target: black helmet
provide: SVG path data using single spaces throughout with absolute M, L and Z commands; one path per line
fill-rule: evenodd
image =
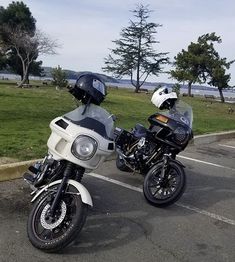
M 75 86 L 68 91 L 72 94 L 72 95 L 83 103 L 85 104 L 89 103 L 93 103 L 97 105 L 101 105 L 100 104 L 104 99 L 106 95 L 106 87 L 104 83 L 97 75 L 90 73 L 86 74 L 84 74 L 79 77 L 76 82 Z

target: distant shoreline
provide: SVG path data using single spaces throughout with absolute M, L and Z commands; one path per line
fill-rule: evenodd
M 194 87 L 192 87 L 192 94 L 194 95 L 198 95 L 202 96 L 207 95 L 212 95 L 217 98 L 220 98 L 219 91 L 215 88 L 204 88 L 202 87 L 201 89 Z M 133 86 L 127 84 L 111 83 L 107 83 L 107 85 L 112 87 L 115 88 L 129 88 L 133 89 Z M 234 100 L 235 98 L 235 91 L 225 89 L 223 92 L 225 98 Z M 157 83 L 155 87 L 152 84 L 151 86 L 147 85 L 143 85 L 143 88 L 153 91 L 157 85 Z M 188 93 L 188 89 L 183 87 L 181 87 L 180 92 L 181 94 Z M 172 88 L 170 87 L 174 84 L 166 84 L 167 87 Z
M 195 95 L 202 95 L 200 96 L 208 95 L 212 95 L 216 97 L 216 98 L 220 98 L 219 92 L 216 88 L 203 86 L 194 85 L 193 87 L 192 85 L 192 94 Z M 168 86 L 166 87 L 171 88 L 173 84 L 167 83 L 160 83 L 162 82 L 156 83 L 148 83 L 148 82 L 141 87 L 149 90 L 153 91 L 159 84 L 163 86 Z M 109 86 L 115 88 L 127 88 L 134 89 L 134 88 L 131 84 L 126 81 L 123 81 L 126 83 L 120 83 L 106 82 L 107 86 Z M 14 80 L 18 81 L 20 80 L 20 76 L 15 74 L 10 74 L 0 73 L 0 79 L 5 80 L 9 79 L 10 80 Z M 235 98 L 235 90 L 228 90 L 224 89 L 223 92 L 225 98 L 234 100 Z M 47 77 L 39 77 L 29 76 L 30 80 L 52 80 L 51 78 Z M 188 89 L 184 87 L 181 87 L 180 92 L 181 94 L 189 92 L 188 91 Z M 69 83 L 73 84 L 76 80 L 72 79 L 68 79 Z

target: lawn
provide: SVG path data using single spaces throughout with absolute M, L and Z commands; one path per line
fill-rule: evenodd
M 76 102 L 70 94 L 65 90 L 55 90 L 55 87 L 47 86 L 42 86 L 38 88 L 19 89 L 12 84 L 1 82 L 0 85 L 0 157 L 10 157 L 23 160 L 38 158 L 42 157 L 47 151 L 46 142 L 50 133 L 49 124 L 52 119 L 67 112 L 76 108 Z M 139 122 L 146 126 L 148 125 L 147 119 L 149 115 L 157 111 L 150 101 L 152 95 L 143 93 L 139 94 L 134 93 L 133 90 L 125 89 L 109 89 L 107 98 L 102 106 L 118 117 L 115 125 L 129 129 Z M 202 98 L 193 97 L 195 98 L 182 98 L 193 107 L 194 115 L 194 120 L 193 129 L 195 134 L 201 134 L 221 131 L 226 130 L 235 130 L 235 113 L 228 115 L 228 109 L 231 105 L 215 102 L 211 103 Z

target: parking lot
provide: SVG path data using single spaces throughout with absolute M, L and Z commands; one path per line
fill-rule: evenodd
M 163 209 L 156 208 L 148 204 L 141 193 L 142 189 L 143 178 L 137 174 L 126 173 L 118 171 L 115 166 L 115 161 L 106 162 L 92 174 L 85 176 L 83 182 L 89 191 L 93 199 L 94 207 L 90 210 L 85 227 L 72 245 L 68 247 L 60 254 L 46 254 L 32 247 L 27 238 L 26 229 L 27 214 L 30 208 L 30 190 L 21 179 L 0 183 L 0 261 L 83 261 L 168 261 L 206 261 L 231 262 L 235 261 L 235 207 L 235 140 L 225 140 L 216 143 L 188 147 L 178 158 L 186 167 L 187 181 L 186 192 L 178 202 L 170 207 Z

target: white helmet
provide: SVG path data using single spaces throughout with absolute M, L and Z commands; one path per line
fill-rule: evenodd
M 167 87 L 162 87 L 155 91 L 151 99 L 151 101 L 154 105 L 160 109 L 164 109 L 165 107 L 164 101 L 165 102 L 167 101 L 168 107 L 166 104 L 166 108 L 168 108 L 176 99 L 177 101 L 177 94 L 174 92 L 172 92 L 168 93 L 168 91 Z

